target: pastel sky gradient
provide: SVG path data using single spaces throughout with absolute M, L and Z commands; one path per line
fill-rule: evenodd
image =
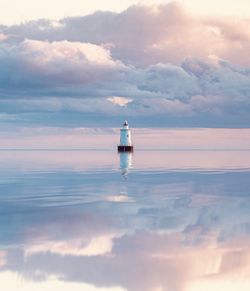
M 48 0 L 39 1 L 25 0 L 20 1 L 16 0 L 2 0 L 0 4 L 0 18 L 2 24 L 12 24 L 33 19 L 42 18 L 46 18 L 59 19 L 64 17 L 84 15 L 92 13 L 98 10 L 120 12 L 132 5 L 138 4 L 142 5 L 159 4 L 166 4 L 172 1 L 170 0 L 123 0 L 119 1 L 115 0 L 108 0 L 104 1 L 98 0 L 63 0 L 65 1 L 56 0 L 52 1 Z M 227 15 L 245 17 L 250 16 L 249 1 L 247 0 L 217 0 L 219 1 L 213 0 L 208 1 L 206 0 L 180 0 L 180 2 L 193 12 L 208 15 Z
M 184 0 L 179 2 L 161 1 L 83 1 L 45 1 L 37 3 L 28 0 L 20 1 L 13 0 L 0 2 L 0 80 L 0 120 L 5 125 L 58 126 L 78 127 L 85 126 L 113 126 L 125 118 L 137 126 L 221 127 L 249 127 L 250 123 L 250 28 L 250 4 L 247 0 L 233 1 L 213 1 Z

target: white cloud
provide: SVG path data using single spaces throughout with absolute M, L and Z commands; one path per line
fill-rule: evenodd
M 0 59 L 0 63 L 5 63 L 8 67 L 4 66 L 1 73 L 3 86 L 11 86 L 22 87 L 25 91 L 30 88 L 40 86 L 56 87 L 65 84 L 82 84 L 90 82 L 94 82 L 99 79 L 103 79 L 107 78 L 107 74 L 111 74 L 117 70 L 124 68 L 124 65 L 119 61 L 113 60 L 108 50 L 103 47 L 94 44 L 86 43 L 62 41 L 50 43 L 46 41 L 29 40 L 27 39 L 14 46 L 10 44 L 3 44 Z
M 108 97 L 107 100 L 116 105 L 121 106 L 125 106 L 134 100 L 130 98 L 121 97 L 117 96 L 111 96 L 113 97 Z
M 25 39 L 21 44 L 20 48 L 25 56 L 31 56 L 36 57 L 37 63 L 49 63 L 56 60 L 67 60 L 75 64 L 80 63 L 80 65 L 86 65 L 88 64 L 104 66 L 110 66 L 123 65 L 118 61 L 114 61 L 111 56 L 109 51 L 102 46 L 89 43 L 73 42 L 65 41 L 53 42 L 33 40 Z

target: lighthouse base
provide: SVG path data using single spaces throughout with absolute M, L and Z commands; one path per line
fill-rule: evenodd
M 130 146 L 118 145 L 118 152 L 133 152 L 133 146 Z

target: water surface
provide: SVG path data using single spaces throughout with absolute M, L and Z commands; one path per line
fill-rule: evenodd
M 0 284 L 5 291 L 62 290 L 116 290 L 149 291 L 153 290 L 182 291 L 232 290 L 249 291 L 250 285 L 250 150 L 237 148 L 210 150 L 193 148 L 176 150 L 148 147 L 148 149 L 138 149 L 132 154 L 119 154 L 114 150 L 102 150 L 97 148 L 90 150 L 0 150 Z

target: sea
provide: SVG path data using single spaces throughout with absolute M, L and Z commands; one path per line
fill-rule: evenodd
M 24 130 L 10 137 L 2 137 L 0 152 L 0 291 L 123 291 L 250 291 L 250 129 L 154 129 L 150 128 L 134 129 L 132 133 L 135 148 L 133 153 L 117 153 L 118 129 L 83 129 L 63 130 L 47 129 L 42 133 L 39 129 L 32 135 Z

